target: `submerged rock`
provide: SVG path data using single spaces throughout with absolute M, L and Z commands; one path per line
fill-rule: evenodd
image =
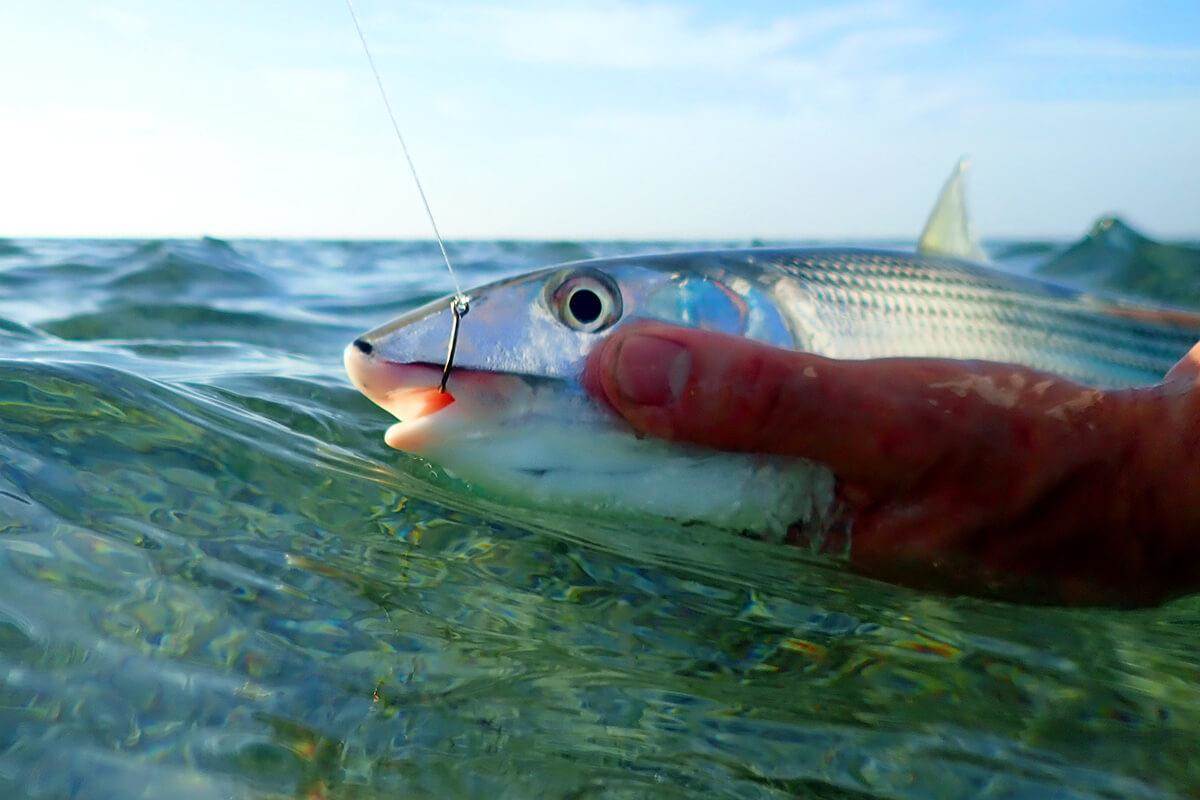
M 1101 289 L 1138 296 L 1170 304 L 1200 307 L 1200 249 L 1180 244 L 1166 244 L 1148 238 L 1117 218 L 1109 216 L 1099 219 L 1085 237 L 1036 268 L 1037 274 L 1056 281 L 1086 288 Z

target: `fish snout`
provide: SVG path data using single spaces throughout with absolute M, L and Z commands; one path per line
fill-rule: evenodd
M 348 376 L 356 388 L 375 403 L 387 408 L 391 398 L 397 391 L 431 387 L 437 389 L 441 373 L 432 366 L 418 364 L 401 364 L 381 358 L 375 353 L 375 348 L 368 339 L 358 338 L 347 346 L 343 354 L 343 363 Z
M 528 409 L 533 397 L 531 387 L 518 376 L 470 370 L 452 370 L 446 392 L 440 390 L 441 370 L 426 363 L 402 363 L 383 358 L 368 336 L 356 340 L 346 347 L 343 356 L 346 372 L 354 386 L 370 400 L 394 416 L 399 422 L 388 429 L 384 440 L 392 447 L 411 452 L 423 453 L 449 438 L 480 434 L 490 426 Z

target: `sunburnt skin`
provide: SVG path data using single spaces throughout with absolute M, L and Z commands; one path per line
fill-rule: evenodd
M 1114 388 L 1156 382 L 1200 335 L 1196 317 L 1176 313 L 1161 321 L 1148 314 L 1132 315 L 1072 292 L 1005 275 L 959 259 L 846 248 L 724 251 L 588 261 L 532 273 L 473 290 L 448 388 L 455 402 L 412 417 L 411 390 L 436 387 L 451 321 L 448 300 L 438 301 L 366 334 L 345 353 L 348 373 L 366 395 L 404 421 L 388 430 L 388 444 L 430 458 L 479 488 L 517 503 L 644 513 L 738 529 L 780 533 L 793 521 L 821 525 L 831 512 L 833 477 L 823 466 L 783 456 L 726 453 L 634 437 L 624 423 L 584 393 L 580 382 L 587 355 L 612 332 L 639 320 L 655 319 L 844 359 L 913 355 L 1008 362 L 1056 373 L 1093 388 Z M 983 393 L 1003 406 L 1038 388 L 1012 384 L 1010 370 L 970 386 L 946 387 L 947 398 L 957 391 Z M 1052 406 L 1066 415 L 1088 403 L 1086 391 Z M 898 437 L 912 432 L 907 420 L 897 420 Z M 821 368 L 800 377 L 820 383 Z
M 1059 377 L 1007 364 L 927 358 L 832 360 L 808 353 L 765 347 L 741 338 L 656 323 L 642 323 L 611 335 L 589 358 L 586 384 L 639 432 L 664 439 L 718 447 L 803 456 L 829 465 L 839 478 L 843 525 L 824 541 L 862 571 L 920 588 L 1002 596 L 1024 602 L 1113 603 L 1121 605 L 1152 603 L 1200 587 L 1200 432 L 1200 392 L 1195 373 L 1196 346 L 1162 382 L 1144 388 L 1098 391 Z M 962 387 L 987 383 L 1028 386 L 1009 407 Z M 686 352 L 691 370 L 680 388 L 670 388 L 671 365 Z M 811 367 L 820 379 L 800 377 Z M 813 542 L 797 531 L 796 542 Z

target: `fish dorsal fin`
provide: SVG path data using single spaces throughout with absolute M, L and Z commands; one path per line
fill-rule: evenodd
M 925 254 L 946 256 L 986 262 L 987 257 L 974 235 L 967 212 L 965 192 L 965 176 L 969 163 L 965 157 L 959 160 L 943 187 L 936 204 L 927 221 L 917 244 L 917 252 Z

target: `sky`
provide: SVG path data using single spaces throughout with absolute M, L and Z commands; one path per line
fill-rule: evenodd
M 1014 0 L 1004 3 L 891 0 L 722 2 L 355 0 L 442 232 L 449 238 L 915 238 L 956 159 L 971 156 L 970 200 L 976 228 L 986 237 L 1078 237 L 1101 214 L 1116 213 L 1153 236 L 1176 238 L 1200 236 L 1200 4 L 1193 0 Z M 0 3 L 0 236 L 243 236 L 427 238 L 429 228 L 342 0 L 43 0 Z

